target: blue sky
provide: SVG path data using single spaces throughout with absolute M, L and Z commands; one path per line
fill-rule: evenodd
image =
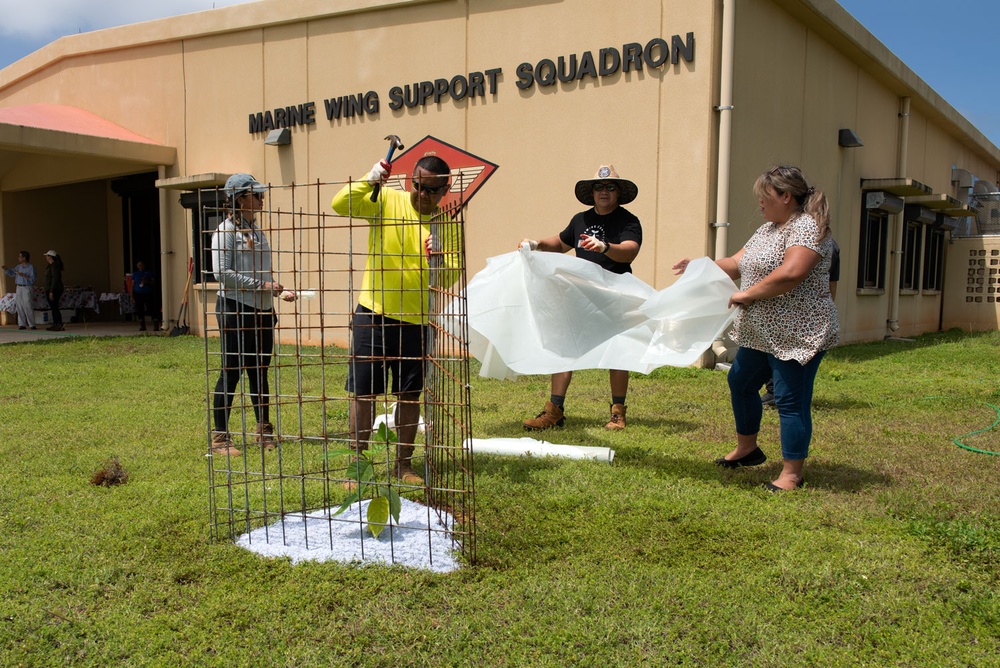
M 1000 0 L 838 0 L 840 4 L 954 107 L 975 125 L 996 145 L 1000 145 L 1000 89 L 992 77 L 997 50 L 993 29 L 1000 24 Z M 248 2 L 252 0 L 32 0 L 0 0 L 0 68 L 64 35 Z

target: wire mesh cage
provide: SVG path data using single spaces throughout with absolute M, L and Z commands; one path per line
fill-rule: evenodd
M 377 203 L 370 203 L 364 182 L 324 182 L 268 188 L 233 199 L 221 190 L 209 191 L 197 241 L 198 281 L 206 292 L 201 315 L 206 366 L 207 452 L 211 531 L 214 538 L 233 539 L 265 554 L 290 554 L 294 557 L 412 565 L 440 570 L 476 560 L 474 473 L 471 454 L 464 445 L 471 435 L 465 284 L 464 211 L 459 177 L 449 186 L 459 191 L 448 208 L 415 220 L 382 203 L 405 203 L 413 196 L 403 180 L 390 183 Z M 391 516 L 379 523 L 369 511 L 378 498 L 390 501 Z M 340 214 L 330 208 L 335 194 L 344 204 Z M 402 339 L 401 350 L 385 342 Z

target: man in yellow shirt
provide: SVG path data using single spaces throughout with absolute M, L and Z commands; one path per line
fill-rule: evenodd
M 450 167 L 438 156 L 425 156 L 415 164 L 408 193 L 385 187 L 392 165 L 384 160 L 375 164 L 366 179 L 348 184 L 334 196 L 331 206 L 338 214 L 368 220 L 369 227 L 367 260 L 358 302 L 352 321 L 352 356 L 345 389 L 353 395 L 349 426 L 358 448 L 364 449 L 372 431 L 376 397 L 390 389 L 397 398 L 396 420 L 398 440 L 396 473 L 404 484 L 423 485 L 423 479 L 412 469 L 412 457 L 420 413 L 420 394 L 423 389 L 424 364 L 428 350 L 432 273 L 435 286 L 448 286 L 457 279 L 462 265 L 462 240 L 459 225 L 438 207 L 450 184 Z M 374 203 L 370 198 L 376 184 L 382 185 Z M 390 371 L 392 376 L 391 388 L 387 388 Z

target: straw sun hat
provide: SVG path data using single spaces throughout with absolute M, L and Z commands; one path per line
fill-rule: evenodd
M 600 165 L 594 178 L 577 181 L 575 188 L 575 195 L 580 202 L 591 207 L 595 204 L 593 193 L 593 184 L 597 182 L 613 182 L 619 187 L 618 205 L 624 205 L 630 203 L 636 198 L 638 191 L 637 187 L 634 183 L 619 176 L 613 165 Z

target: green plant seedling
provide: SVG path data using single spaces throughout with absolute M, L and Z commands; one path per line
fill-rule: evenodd
M 366 498 L 372 499 L 367 508 L 366 517 L 369 531 L 376 539 L 387 525 L 390 514 L 398 524 L 401 507 L 400 497 L 389 481 L 381 482 L 376 478 L 375 465 L 389 446 L 395 446 L 398 441 L 398 436 L 383 423 L 379 427 L 367 449 L 356 452 L 351 449 L 344 448 L 328 451 L 327 458 L 349 455 L 357 455 L 347 467 L 346 476 L 357 483 L 356 488 L 352 491 L 333 515 L 339 515 L 355 503 Z

